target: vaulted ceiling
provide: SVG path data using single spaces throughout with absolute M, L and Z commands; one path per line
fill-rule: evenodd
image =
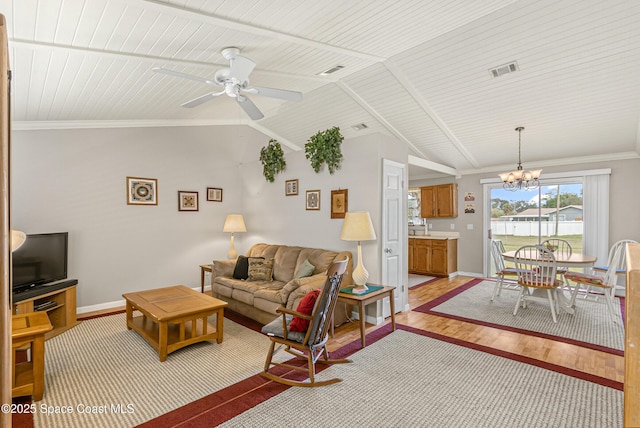
M 599 160 L 640 157 L 640 2 L 636 0 L 464 0 L 417 0 L 413 1 L 361 0 L 0 0 L 0 11 L 7 19 L 11 63 L 14 129 L 160 125 L 247 124 L 294 150 L 302 150 L 307 139 L 317 131 L 338 125 L 346 138 L 373 133 L 385 134 L 408 144 L 412 164 L 454 175 L 514 168 L 518 153 L 518 136 L 514 128 L 522 125 L 522 158 L 526 168 Z M 249 119 L 232 97 L 220 96 L 195 108 L 184 108 L 179 105 L 218 88 L 200 82 L 152 72 L 152 68 L 160 67 L 209 79 L 229 64 L 221 52 L 232 45 L 258 64 L 250 76 L 250 85 L 300 91 L 304 100 L 297 102 L 247 95 L 266 116 L 257 122 Z M 490 69 L 515 61 L 517 71 L 493 78 Z M 324 77 L 317 74 L 338 65 L 345 67 Z M 409 172 L 415 176 L 424 170 L 412 167 Z M 365 130 L 355 130 L 356 124 L 366 124 Z

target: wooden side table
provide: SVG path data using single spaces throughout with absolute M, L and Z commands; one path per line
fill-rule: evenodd
M 366 294 L 358 295 L 342 293 L 338 293 L 338 301 L 357 306 L 360 320 L 361 344 L 363 348 L 366 346 L 365 339 L 365 311 L 364 307 L 369 304 L 375 302 L 389 296 L 392 330 L 396 329 L 395 320 L 395 309 L 393 293 L 396 287 L 392 286 L 384 286 L 382 289 L 372 292 Z
M 202 264 L 201 266 L 200 264 L 201 273 L 200 271 L 201 288 L 201 292 L 204 292 L 205 282 L 205 272 L 213 273 L 212 272 L 212 265 L 210 264 Z
M 22 314 L 12 315 L 12 397 L 32 395 L 34 401 L 39 401 L 43 398 L 44 390 L 44 350 L 45 334 L 53 328 L 45 311 Z M 16 362 L 16 351 L 30 348 L 30 360 Z

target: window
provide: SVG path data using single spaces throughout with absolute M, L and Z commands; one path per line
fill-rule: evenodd
M 483 180 L 485 200 L 485 236 L 490 236 L 495 240 L 501 240 L 507 252 L 515 250 L 524 245 L 535 245 L 551 237 L 565 239 L 571 243 L 573 251 L 597 256 L 601 260 L 605 260 L 608 249 L 608 185 L 610 170 L 598 170 L 577 172 L 573 174 L 548 174 L 543 177 L 540 188 L 531 191 L 519 190 L 515 192 L 504 190 L 499 180 Z M 485 276 L 494 276 L 495 268 L 490 257 L 490 239 L 485 246 Z

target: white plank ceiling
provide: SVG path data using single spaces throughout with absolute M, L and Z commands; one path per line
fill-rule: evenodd
M 11 62 L 14 129 L 47 129 L 78 127 L 181 125 L 248 125 L 298 151 L 308 138 L 318 130 L 339 126 L 346 138 L 374 132 L 392 136 L 408 144 L 411 155 L 442 165 L 444 169 L 460 174 L 513 168 L 517 160 L 517 126 L 524 126 L 522 156 L 526 168 L 593 160 L 637 158 L 640 152 L 640 0 L 413 0 L 399 1 L 377 0 L 0 0 L 0 12 L 7 18 Z M 154 66 L 211 79 L 218 70 L 229 66 L 220 51 L 232 45 L 258 64 L 250 77 L 252 85 L 302 91 L 303 101 L 293 102 L 248 95 L 266 117 L 251 122 L 232 97 L 220 96 L 194 109 L 181 108 L 180 104 L 219 88 L 199 82 L 152 72 Z M 516 60 L 519 70 L 493 79 L 488 69 Z M 316 74 L 337 65 L 345 67 L 327 77 Z M 352 126 L 364 122 L 368 128 L 357 132 Z M 410 168 L 414 178 L 422 170 Z

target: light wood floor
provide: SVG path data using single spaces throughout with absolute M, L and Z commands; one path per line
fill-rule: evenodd
M 396 323 L 402 324 L 423 330 L 532 358 L 620 382 L 624 382 L 624 357 L 560 342 L 478 325 L 413 311 L 396 313 Z M 451 278 L 442 278 L 416 290 L 409 290 L 409 307 L 414 308 L 434 299 L 474 278 L 463 276 Z M 334 338 L 327 344 L 330 352 L 360 338 L 359 322 L 345 324 L 336 328 Z M 383 325 L 366 324 L 367 334 L 391 322 L 388 318 Z M 112 312 L 118 308 L 108 310 L 82 314 L 78 317 L 83 317 Z
M 624 357 L 560 342 L 478 325 L 413 311 L 396 313 L 396 322 L 423 330 L 524 356 L 620 382 L 624 382 Z M 409 290 L 409 307 L 414 308 L 434 299 L 472 279 L 463 275 L 453 278 L 442 278 L 416 290 Z M 336 328 L 334 337 L 328 345 L 329 352 L 360 338 L 359 322 L 352 322 Z M 378 326 L 366 324 L 367 333 L 391 322 L 388 318 L 385 323 Z

